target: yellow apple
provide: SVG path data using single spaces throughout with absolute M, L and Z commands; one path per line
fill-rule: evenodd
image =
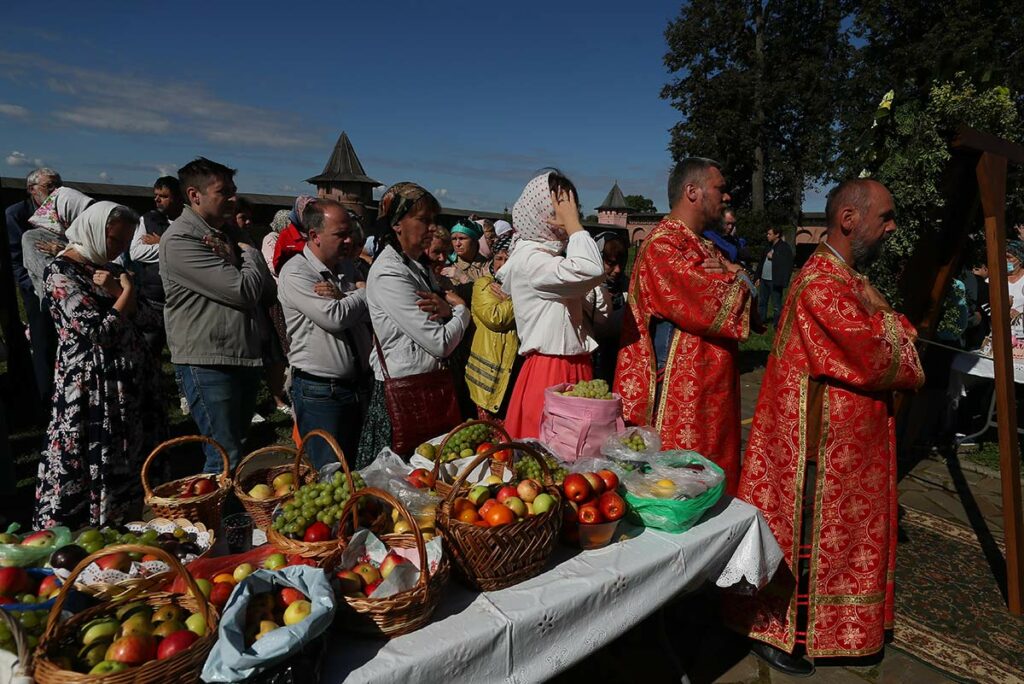
M 279 475 L 273 479 L 272 483 L 273 489 L 281 489 L 282 487 L 294 485 L 294 478 L 293 473 L 287 472 Z
M 235 568 L 232 575 L 236 582 L 240 582 L 250 575 L 254 570 L 253 566 L 249 563 L 242 563 Z
M 311 612 L 312 607 L 310 602 L 306 600 L 297 600 L 290 604 L 284 611 L 283 620 L 285 625 L 291 625 L 302 621 L 308 617 Z
M 278 624 L 270 620 L 261 620 L 259 624 L 259 630 L 255 636 L 255 640 L 259 640 L 263 636 L 279 627 Z
M 394 524 L 393 532 L 396 534 L 411 533 L 412 531 L 412 527 L 410 523 L 405 519 L 401 519 Z
M 273 496 L 273 491 L 267 484 L 258 484 L 251 489 L 248 493 L 250 497 L 258 500 L 262 500 L 270 498 Z

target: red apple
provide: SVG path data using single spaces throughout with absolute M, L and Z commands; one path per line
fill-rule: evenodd
M 131 566 L 131 559 L 127 553 L 121 552 L 117 552 L 99 558 L 96 562 L 99 567 L 103 570 L 116 570 L 124 573 L 128 572 Z
M 46 575 L 41 582 L 36 593 L 40 597 L 49 597 L 59 591 L 61 584 L 60 580 L 54 575 Z
M 331 540 L 331 530 L 325 523 L 318 521 L 307 527 L 304 536 L 303 541 L 307 543 L 323 542 Z
M 352 570 L 342 570 L 336 574 L 339 584 L 340 590 L 343 595 L 351 595 L 362 591 L 363 583 L 360 575 Z
M 479 444 L 474 452 L 478 455 L 483 453 L 493 448 L 493 443 L 486 441 Z
M 209 598 L 210 603 L 220 608 L 224 606 L 228 600 L 234 588 L 233 584 L 226 582 L 220 582 L 213 584 Z
M 603 482 L 605 486 L 605 490 L 609 492 L 613 492 L 617 490 L 620 483 L 617 474 L 610 470 L 602 469 L 597 472 L 596 474 Z
M 279 596 L 280 603 L 286 607 L 298 600 L 307 600 L 305 595 L 300 591 L 291 587 L 286 587 L 281 589 Z
M 55 533 L 49 530 L 42 530 L 29 535 L 22 540 L 21 544 L 25 546 L 44 547 L 53 545 L 56 537 Z
M 596 503 L 591 502 L 580 507 L 577 514 L 578 520 L 581 524 L 594 524 L 604 522 L 604 518 L 599 508 Z
M 423 468 L 417 468 L 410 472 L 406 479 L 409 483 L 418 488 L 423 489 L 429 489 L 433 487 L 435 483 L 435 479 L 430 471 Z
M 365 593 L 367 597 L 370 597 L 379 586 L 383 580 L 378 580 L 369 584 L 365 588 Z
M 517 486 L 518 497 L 526 503 L 532 503 L 543 490 L 540 484 L 534 480 L 530 479 L 524 479 Z
M 598 498 L 597 505 L 600 510 L 603 517 L 608 521 L 614 521 L 619 519 L 626 513 L 626 502 L 614 491 L 607 491 Z
M 157 655 L 156 641 L 150 636 L 133 635 L 120 638 L 112 643 L 106 652 L 105 660 L 119 662 L 128 665 L 138 665 L 154 659 Z
M 188 629 L 184 629 L 171 633 L 162 639 L 157 650 L 157 659 L 161 660 L 167 658 L 171 657 L 191 646 L 200 637 L 195 633 Z
M 356 565 L 352 570 L 361 577 L 364 587 L 380 580 L 380 573 L 378 569 L 368 562 Z
M 496 499 L 489 499 L 485 501 L 478 511 L 479 517 L 483 518 L 490 509 L 490 508 L 499 503 Z
M 302 566 L 317 567 L 316 561 L 310 558 L 303 557 L 299 554 L 291 554 L 287 556 L 286 566 Z
M 518 496 L 517 488 L 510 485 L 504 485 L 498 491 L 496 497 L 498 503 L 504 503 L 506 499 Z
M 583 474 L 593 490 L 594 496 L 598 496 L 605 491 L 605 486 L 603 480 L 596 474 L 592 472 L 587 472 Z
M 15 567 L 0 567 L 0 595 L 9 596 L 22 592 L 29 584 L 29 579 L 27 574 L 23 569 Z
M 382 579 L 386 579 L 397 566 L 408 561 L 403 557 L 392 551 L 387 554 L 387 555 L 382 562 L 379 571 Z
M 189 495 L 195 497 L 207 494 L 212 492 L 217 488 L 211 478 L 200 478 L 193 481 L 189 489 Z
M 581 503 L 591 498 L 593 494 L 593 489 L 589 482 L 582 474 L 576 473 L 571 473 L 565 477 L 563 484 L 563 491 L 570 502 Z

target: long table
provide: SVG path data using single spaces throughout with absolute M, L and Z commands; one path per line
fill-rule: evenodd
M 545 681 L 623 634 L 679 594 L 695 590 L 709 581 L 724 589 L 742 581 L 759 588 L 768 581 L 782 559 L 782 552 L 758 509 L 738 500 L 724 497 L 696 526 L 681 535 L 620 525 L 619 534 L 628 538 L 601 549 L 577 552 L 560 545 L 547 572 L 504 590 L 480 593 L 451 580 L 431 623 L 415 632 L 388 641 L 367 639 L 335 631 L 321 681 L 325 683 L 350 682 L 457 682 L 518 684 Z

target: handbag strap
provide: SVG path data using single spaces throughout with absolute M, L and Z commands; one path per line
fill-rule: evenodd
M 373 334 L 373 341 L 380 363 L 385 382 L 387 382 L 391 379 L 389 374 L 382 349 L 377 336 L 374 332 Z

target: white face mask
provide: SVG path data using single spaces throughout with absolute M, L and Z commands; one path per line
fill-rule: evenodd
M 1011 261 L 1007 261 L 1007 272 L 1008 274 L 1012 273 L 1016 270 L 1017 266 L 1015 262 Z

